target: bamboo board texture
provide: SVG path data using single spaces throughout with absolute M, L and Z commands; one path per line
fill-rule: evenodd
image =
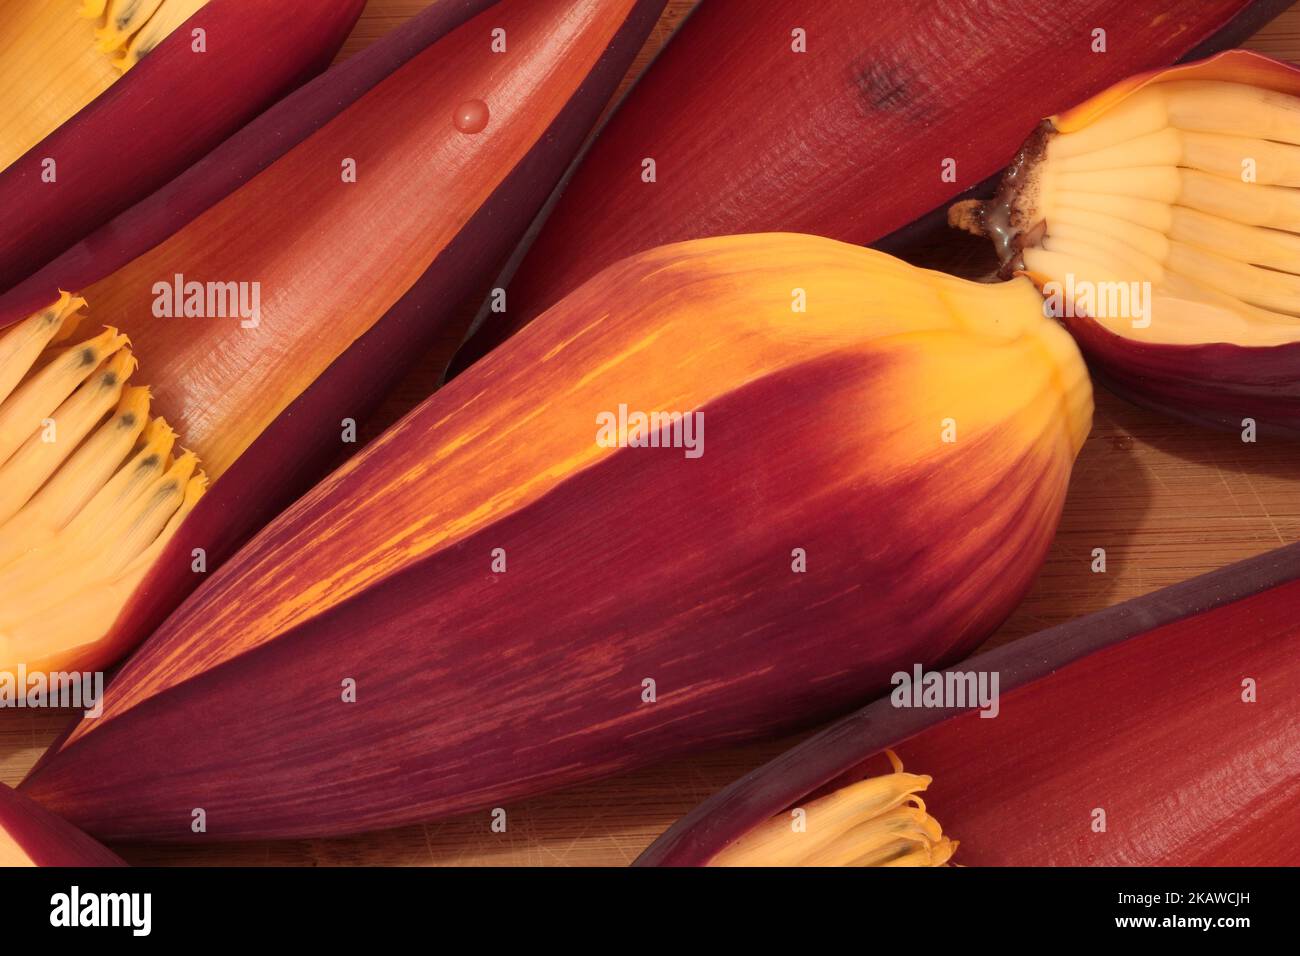
M 1094 428 L 1076 464 L 1062 523 L 1046 564 L 1026 601 L 986 646 L 998 644 L 1300 539 L 1300 445 L 1244 444 L 1237 435 L 1211 433 L 1168 422 L 1099 391 Z M 175 847 L 115 846 L 130 863 L 144 865 L 626 865 L 666 827 L 709 794 L 791 745 L 793 738 L 704 754 L 509 806 L 507 831 L 493 834 L 488 813 L 347 838 Z M 16 785 L 69 718 L 62 713 L 0 710 L 0 781 Z M 372 0 L 340 56 L 355 52 L 436 0 Z M 1300 6 L 1299 2 L 1248 42 L 1249 48 L 1300 63 Z M 405 380 L 369 433 L 400 416 L 435 388 L 440 352 Z M 697 0 L 672 0 L 624 85 L 631 82 Z M 935 258 L 959 265 L 979 254 L 954 234 L 952 247 L 935 251 Z M 1093 548 L 1106 550 L 1107 573 L 1091 572 Z

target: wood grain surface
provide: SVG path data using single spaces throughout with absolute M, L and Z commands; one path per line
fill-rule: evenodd
M 1061 528 L 1031 595 L 987 646 L 991 646 L 1300 539 L 1300 445 L 1245 444 L 1236 435 L 1206 432 L 1166 421 L 1100 392 L 1094 429 L 1076 465 Z M 492 833 L 487 813 L 390 831 L 328 840 L 165 847 L 122 845 L 114 847 L 131 863 L 146 865 L 626 865 L 665 827 L 713 791 L 789 746 L 792 738 L 701 755 L 507 807 L 507 832 Z M 15 785 L 68 719 L 59 712 L 0 711 L 0 780 Z M 341 56 L 353 54 L 434 0 L 372 0 Z M 440 359 L 457 343 L 449 340 L 401 385 L 369 434 L 397 418 L 436 387 Z M 1299 3 L 1246 44 L 1254 50 L 1300 62 L 1300 7 Z M 630 83 L 693 6 L 696 0 L 670 0 L 667 12 L 628 77 Z M 954 234 L 949 248 L 935 251 L 939 258 L 974 268 L 984 252 Z M 1094 547 L 1107 550 L 1107 573 L 1094 575 L 1090 568 Z

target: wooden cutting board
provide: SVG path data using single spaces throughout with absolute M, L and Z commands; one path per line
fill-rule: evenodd
M 1061 527 L 1046 563 L 1029 597 L 986 647 L 1012 639 L 1300 539 L 1300 445 L 1243 444 L 1237 435 L 1211 433 L 1168 422 L 1099 392 L 1094 428 L 1077 462 Z M 507 832 L 491 833 L 487 812 L 447 821 L 340 839 L 180 847 L 115 846 L 130 863 L 144 865 L 506 865 L 626 865 L 668 825 L 709 794 L 789 746 L 795 738 L 697 756 L 508 807 Z M 66 714 L 0 710 L 0 780 L 15 785 L 67 721 Z M 351 55 L 428 5 L 434 0 L 372 0 L 340 56 Z M 1300 2 L 1247 43 L 1253 49 L 1300 63 Z M 380 418 L 391 422 L 434 389 L 440 357 L 456 345 L 450 340 L 399 388 Z M 631 82 L 697 0 L 673 0 L 628 77 Z M 1094 575 L 1090 567 L 1095 547 L 1107 551 L 1107 573 Z M 953 235 L 953 256 L 965 256 L 964 238 Z

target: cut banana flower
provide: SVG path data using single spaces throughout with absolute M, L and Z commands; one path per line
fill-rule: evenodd
M 194 454 L 176 448 L 176 436 L 161 418 L 149 419 L 149 389 L 127 384 L 137 364 L 126 337 L 110 327 L 95 335 L 80 334 L 85 301 L 64 292 L 56 303 L 0 334 L 0 662 L 20 661 L 35 671 L 46 663 L 27 651 L 36 645 L 71 649 L 92 645 L 112 622 L 206 487 L 206 479 Z M 88 667 L 104 664 L 91 654 L 85 661 Z
M 366 0 L 297 3 L 250 0 L 3 0 L 0 4 L 0 207 L 7 215 L 0 236 L 0 294 L 14 287 L 114 218 L 169 184 L 177 190 L 178 176 L 328 66 L 358 18 Z M 41 295 L 52 297 L 58 284 L 85 289 L 89 283 L 56 280 Z M 28 302 L 28 313 L 45 302 Z
M 0 114 L 0 170 L 7 167 L 107 89 L 209 0 L 86 0 L 79 8 L 76 0 L 8 0 L 0 14 L 0 88 L 10 103 L 21 104 L 21 109 L 9 109 Z
M 656 22 L 664 0 L 475 0 L 475 4 L 436 4 L 335 70 L 273 104 L 245 126 L 245 98 L 217 124 L 204 94 L 226 75 L 265 90 L 311 73 L 292 50 L 327 63 L 364 2 L 278 3 L 267 0 L 210 0 L 182 30 L 206 28 L 211 50 L 195 57 L 188 37 L 174 33 L 112 89 L 0 176 L 0 209 L 15 212 L 0 247 L 0 669 L 91 670 L 114 663 L 151 633 L 237 547 L 329 469 L 354 444 L 356 428 L 415 357 L 457 333 L 455 303 L 473 283 L 487 285 L 563 175 L 613 89 Z M 186 5 L 169 2 L 93 4 L 106 45 L 140 53 L 163 17 L 181 17 Z M 139 188 L 136 166 L 149 166 L 163 181 L 84 242 L 59 224 L 109 212 L 94 201 L 120 183 Z M 158 165 L 158 140 L 139 137 L 156 126 L 209 158 L 187 168 Z M 472 99 L 491 104 L 489 127 L 468 135 L 453 123 L 458 108 Z M 58 155 L 58 188 L 38 187 L 41 155 Z M 510 52 L 503 57 L 478 41 L 496 28 L 510 32 Z M 193 134 L 192 117 L 214 134 L 233 121 L 212 153 Z M 0 4 L 0 39 L 28 2 Z M 136 353 L 153 393 L 131 383 Z M 33 243 L 53 257 L 31 273 Z M 347 264 L 346 275 L 316 267 L 326 260 Z M 339 174 L 320 175 L 348 156 Z
M 1099 297 L 1086 311 L 1114 333 L 1148 341 L 1182 344 L 1218 341 L 1247 345 L 1276 345 L 1300 338 L 1300 235 L 1300 192 L 1291 187 L 1300 186 L 1300 99 L 1239 83 L 1190 80 L 1148 85 L 1073 133 L 1044 130 L 1025 184 L 986 214 L 1011 223 L 998 234 L 1021 240 L 1006 244 L 1004 266 L 1036 276 L 1041 284 L 1067 282 L 1079 298 L 1106 283 L 1148 283 L 1152 289 L 1149 315 L 1140 296 L 1125 296 L 1129 308 L 1110 311 Z
M 1020 271 L 1032 277 L 1047 297 L 1050 310 L 1074 332 L 1108 381 L 1135 399 L 1188 418 L 1236 428 L 1247 418 L 1279 434 L 1295 435 L 1300 414 L 1300 370 L 1295 347 L 1300 338 L 1300 76 L 1293 68 L 1240 50 L 1128 82 L 1044 124 L 1029 139 L 993 200 L 958 203 L 950 212 L 951 223 L 994 239 L 1005 277 Z
M 932 777 L 907 773 L 893 750 L 885 752 L 895 772 L 870 778 L 840 788 L 786 814 L 779 814 L 742 836 L 712 859 L 710 866 L 837 866 L 934 867 L 948 864 L 959 844 L 945 836 L 939 823 L 929 813 L 918 794 L 930 786 Z

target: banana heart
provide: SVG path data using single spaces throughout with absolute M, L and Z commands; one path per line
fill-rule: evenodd
M 205 807 L 208 839 L 315 836 L 382 828 L 483 807 L 693 750 L 807 725 L 882 690 L 900 668 L 955 659 L 995 631 L 1029 588 L 1054 533 L 1074 459 L 1090 427 L 1093 393 L 1071 336 L 1043 315 L 1041 296 L 1027 279 L 985 285 L 915 268 L 882 253 L 805 234 L 755 234 L 669 244 L 607 268 L 430 399 L 295 504 L 209 579 L 133 657 L 107 688 L 102 717 L 82 722 L 45 757 L 23 789 L 75 824 L 100 837 L 190 841 L 192 807 Z M 951 850 L 910 797 L 903 792 L 884 824 L 929 834 L 925 859 L 940 860 Z

